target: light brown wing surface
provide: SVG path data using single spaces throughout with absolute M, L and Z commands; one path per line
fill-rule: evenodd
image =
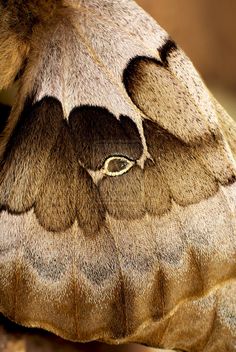
M 96 342 L 84 344 L 67 341 L 45 331 L 37 329 L 30 329 L 22 327 L 16 324 L 12 323 L 0 316 L 0 351 L 3 352 L 74 352 L 143 352 L 160 352 L 160 350 L 150 348 L 136 344 L 124 345 L 117 346 L 104 344 Z M 172 352 L 169 350 L 165 350 L 165 352 Z
M 216 110 L 218 114 L 217 114 L 222 132 L 224 135 L 230 147 L 234 157 L 235 160 L 236 156 L 236 123 L 227 113 L 217 101 L 215 102 L 216 106 Z
M 55 8 L 45 23 L 37 22 L 29 40 L 30 52 L 25 68 L 21 74 L 19 96 L 1 141 L 0 201 L 0 311 L 12 320 L 29 327 L 40 327 L 73 341 L 101 340 L 112 344 L 137 342 L 157 347 L 192 352 L 235 352 L 236 324 L 236 262 L 236 231 L 235 226 L 236 204 L 235 162 L 218 120 L 222 114 L 189 61 L 182 52 L 161 28 L 131 1 L 106 1 L 86 0 L 77 4 L 67 1 Z M 234 141 L 228 132 L 227 138 L 233 151 Z M 117 171 L 108 173 L 106 168 L 112 160 L 111 168 Z

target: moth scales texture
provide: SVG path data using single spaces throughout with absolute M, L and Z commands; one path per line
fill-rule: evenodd
M 52 332 L 67 340 L 85 342 L 97 340 L 113 344 L 130 343 L 134 342 L 154 347 L 189 352 L 236 351 L 236 287 L 235 276 L 236 232 L 235 228 L 236 198 L 235 172 L 236 129 L 232 120 L 208 91 L 189 59 L 163 29 L 132 0 L 0 1 L 0 90 L 18 81 L 17 97 L 6 126 L 0 137 L 0 312 L 11 320 L 27 327 L 38 327 Z

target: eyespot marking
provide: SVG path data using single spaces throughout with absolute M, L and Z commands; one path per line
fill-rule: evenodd
M 106 161 L 105 161 L 102 169 L 103 173 L 109 176 L 113 177 L 120 176 L 126 173 L 132 168 L 135 163 L 134 161 L 128 159 L 128 158 L 121 156 L 114 156 L 107 158 Z

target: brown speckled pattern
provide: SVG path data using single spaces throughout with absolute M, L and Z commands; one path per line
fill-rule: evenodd
M 236 220 L 236 202 L 235 161 L 217 119 L 224 114 L 209 94 L 190 61 L 161 28 L 131 0 L 82 0 L 78 2 L 66 0 L 52 8 L 49 18 L 40 13 L 26 39 L 27 51 L 16 31 L 19 26 L 8 29 L 9 40 L 21 47 L 15 60 L 19 69 L 21 61 L 26 63 L 20 76 L 18 98 L 0 140 L 0 311 L 12 320 L 26 326 L 43 328 L 69 340 L 84 342 L 98 340 L 116 344 L 137 342 L 151 346 L 188 352 L 236 352 Z M 103 169 L 105 160 L 112 156 L 125 157 L 134 164 L 128 171 L 115 177 L 108 176 Z M 9 82 L 16 73 L 12 68 L 0 82 Z M 4 16 L 12 10 L 8 7 Z

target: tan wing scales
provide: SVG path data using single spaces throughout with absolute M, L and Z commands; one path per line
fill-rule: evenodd
M 223 112 L 210 95 L 189 60 L 161 28 L 131 0 L 89 0 L 77 2 L 66 0 L 60 3 L 53 1 L 37 9 L 31 0 L 14 15 L 16 23 L 9 17 L 15 7 L 0 7 L 6 17 L 4 35 L 0 32 L 0 49 L 7 32 L 18 41 L 16 32 L 20 29 L 29 51 L 19 54 L 16 72 L 20 70 L 18 97 L 0 141 L 1 170 L 0 175 L 0 311 L 12 320 L 28 327 L 41 327 L 69 340 L 85 342 L 95 340 L 116 344 L 135 342 L 161 348 L 191 352 L 234 352 L 236 335 L 236 266 L 235 262 L 236 248 L 236 195 L 234 150 L 235 140 L 228 118 L 223 126 Z M 104 173 L 104 166 L 110 158 L 124 160 L 134 166 L 116 176 Z M 0 81 L 5 85 L 12 81 L 13 73 L 11 67 Z M 30 22 L 22 22 L 27 31 L 16 25 L 28 12 Z M 26 56 L 25 68 L 21 66 Z

